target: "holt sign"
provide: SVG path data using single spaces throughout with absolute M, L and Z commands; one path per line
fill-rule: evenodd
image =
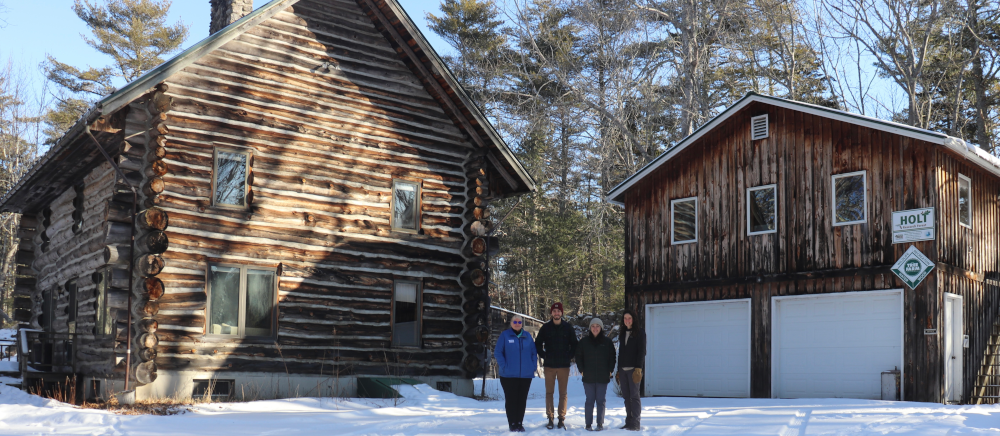
M 931 240 L 935 240 L 935 213 L 934 208 L 923 208 L 919 209 L 892 212 L 892 236 L 893 244 L 922 241 Z

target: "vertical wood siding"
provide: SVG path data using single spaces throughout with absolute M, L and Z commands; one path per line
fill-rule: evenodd
M 904 388 L 909 400 L 939 401 L 942 394 L 943 363 L 941 336 L 923 336 L 924 328 L 941 328 L 944 291 L 965 296 L 966 327 L 973 344 L 966 352 L 965 381 L 967 397 L 979 369 L 986 340 L 997 311 L 998 238 L 1000 226 L 997 201 L 1000 188 L 997 179 L 936 144 L 756 102 L 733 116 L 631 188 L 625 196 L 627 306 L 641 310 L 643 304 L 743 298 L 752 298 L 752 396 L 770 397 L 770 298 L 774 296 L 905 288 L 888 269 L 911 244 L 939 265 L 916 290 L 905 289 L 904 298 L 905 371 Z M 865 224 L 833 227 L 831 175 L 866 170 L 868 206 Z M 938 240 L 892 245 L 891 211 L 936 207 Z M 746 188 L 777 184 L 777 233 L 747 236 Z M 670 200 L 698 196 L 698 243 L 677 245 L 670 244 Z M 957 224 L 957 172 L 973 177 L 974 228 L 969 230 Z M 750 117 L 766 113 L 770 116 L 770 138 L 750 141 Z

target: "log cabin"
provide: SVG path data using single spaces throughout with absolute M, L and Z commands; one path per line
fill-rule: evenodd
M 465 396 L 472 393 L 471 375 L 481 370 L 490 314 L 485 257 L 491 250 L 490 201 L 535 190 L 529 175 L 395 0 L 274 0 L 253 11 L 252 0 L 212 0 L 211 35 L 94 105 L 0 201 L 0 210 L 21 213 L 14 307 L 21 329 L 25 386 L 75 375 L 86 398 L 104 398 L 124 390 L 134 392 L 134 399 L 199 396 L 242 398 L 355 395 L 357 377 L 412 377 Z
M 963 403 L 996 402 L 997 313 L 1000 302 L 1000 160 L 964 140 L 935 132 L 799 102 L 750 93 L 611 190 L 607 200 L 624 207 L 625 231 L 626 306 L 635 310 L 648 333 L 647 376 L 643 384 L 646 395 L 775 398 L 839 397 Z

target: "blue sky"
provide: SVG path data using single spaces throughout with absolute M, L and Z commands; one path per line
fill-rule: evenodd
M 90 65 L 101 67 L 111 64 L 111 59 L 95 51 L 83 41 L 81 34 L 89 34 L 88 30 L 72 10 L 73 0 L 0 0 L 3 6 L 0 10 L 0 61 L 6 62 L 8 58 L 18 65 L 24 68 L 34 82 L 35 89 L 41 90 L 44 79 L 38 64 L 44 61 L 46 54 L 50 54 L 60 61 L 78 67 Z M 183 48 L 187 48 L 208 36 L 210 8 L 208 0 L 174 0 L 171 8 L 169 24 L 180 20 L 189 26 L 189 34 Z M 437 51 L 443 55 L 453 52 L 449 46 L 428 29 L 424 17 L 427 12 L 440 14 L 440 0 L 399 0 L 407 12 L 414 20 Z M 254 7 L 264 6 L 268 0 L 254 0 Z

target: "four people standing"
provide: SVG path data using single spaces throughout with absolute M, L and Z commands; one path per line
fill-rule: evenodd
M 551 430 L 554 426 L 554 393 L 557 380 L 559 388 L 558 419 L 558 428 L 564 428 L 567 408 L 567 385 L 571 362 L 576 353 L 578 341 L 574 327 L 566 322 L 562 322 L 563 308 L 561 302 L 556 302 L 550 307 L 551 320 L 547 322 L 539 329 L 536 342 L 537 353 L 543 360 L 546 394 L 546 413 L 548 420 L 546 427 Z
M 537 368 L 537 353 L 535 345 L 530 333 L 523 329 L 523 318 L 519 315 L 514 315 L 510 321 L 510 328 L 503 331 L 497 339 L 494 354 L 499 370 L 500 381 L 506 400 L 506 411 L 510 432 L 524 432 L 523 421 L 530 384 Z
M 642 329 L 636 327 L 633 313 L 627 310 L 623 313 L 622 328 L 619 334 L 618 359 L 612 340 L 604 334 L 604 326 L 601 318 L 591 318 L 587 334 L 578 342 L 573 326 L 562 320 L 562 304 L 556 301 L 549 310 L 553 318 L 539 329 L 537 345 L 530 334 L 525 330 L 522 315 L 512 315 L 509 329 L 504 330 L 497 340 L 494 352 L 499 371 L 500 382 L 506 399 L 506 411 L 510 432 L 525 432 L 523 422 L 530 385 L 536 371 L 538 357 L 545 358 L 546 400 L 547 428 L 552 429 L 555 414 L 554 401 L 555 382 L 559 383 L 560 398 L 558 412 L 558 427 L 563 429 L 567 407 L 567 384 L 571 358 L 575 358 L 577 367 L 582 375 L 585 394 L 585 421 L 587 430 L 593 430 L 595 405 L 597 410 L 596 430 L 603 430 L 607 387 L 614 374 L 616 363 L 618 368 L 617 380 L 625 403 L 626 419 L 623 429 L 636 431 L 640 429 L 640 407 L 639 384 L 642 379 L 646 348 L 645 335 Z
M 626 414 L 626 421 L 623 429 L 636 431 L 640 430 L 640 420 L 641 404 L 639 390 L 639 384 L 642 378 L 643 368 L 646 350 L 646 340 L 644 331 L 634 325 L 634 317 L 631 311 L 626 310 L 623 315 L 623 326 L 619 334 L 618 381 L 625 404 Z
M 607 388 L 615 368 L 615 349 L 611 339 L 604 335 L 603 328 L 603 323 L 600 318 L 593 317 L 589 326 L 589 333 L 579 342 L 575 356 L 577 366 L 582 375 L 586 399 L 585 404 L 585 421 L 587 430 L 592 430 L 593 416 L 595 402 L 597 407 L 597 431 L 603 430 Z

